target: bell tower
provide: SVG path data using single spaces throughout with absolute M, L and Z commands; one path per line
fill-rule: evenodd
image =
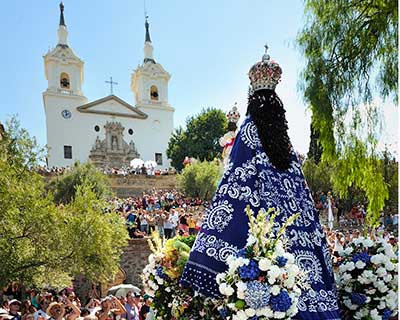
M 155 61 L 153 53 L 153 47 L 150 35 L 148 17 L 145 18 L 145 31 L 144 54 L 143 63 L 136 68 L 131 76 L 131 89 L 134 94 L 137 108 L 158 108 L 173 109 L 169 106 L 168 97 L 168 83 L 171 77 L 171 76 L 160 64 Z
M 68 43 L 68 32 L 64 16 L 64 5 L 61 1 L 60 6 L 60 15 L 59 26 L 57 31 L 58 37 L 58 42 L 55 48 L 47 52 L 44 56 L 45 75 L 48 82 L 48 85 L 45 93 L 52 94 L 66 95 L 83 97 L 82 85 L 83 81 L 84 62 L 76 55 Z
M 68 134 L 71 130 L 70 128 L 76 119 L 77 114 L 76 107 L 87 103 L 87 99 L 82 92 L 84 63 L 73 51 L 68 42 L 68 31 L 65 20 L 64 13 L 64 4 L 61 2 L 59 6 L 60 10 L 59 24 L 57 32 L 58 36 L 58 40 L 57 45 L 43 56 L 44 62 L 45 75 L 47 82 L 47 87 L 43 94 L 43 101 L 46 120 L 47 145 L 49 149 L 49 154 L 48 163 L 50 166 L 57 165 L 72 165 L 76 154 L 76 150 L 72 149 L 73 141 Z

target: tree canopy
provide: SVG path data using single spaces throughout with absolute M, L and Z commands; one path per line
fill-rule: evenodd
M 119 259 L 128 237 L 123 219 L 113 212 L 105 213 L 106 202 L 97 196 L 88 180 L 76 186 L 76 191 L 69 204 L 56 206 L 51 192 L 46 192 L 44 178 L 31 169 L 38 163 L 41 150 L 25 130 L 19 128 L 18 122 L 14 119 L 8 123 L 4 139 L 0 140 L 0 259 L 0 287 L 17 280 L 27 286 L 48 286 L 61 287 L 70 284 L 71 279 L 77 275 L 84 275 L 87 279 L 98 281 L 112 277 L 119 265 Z
M 55 202 L 59 204 L 60 203 L 66 204 L 72 201 L 78 186 L 82 185 L 84 182 L 92 186 L 92 190 L 96 195 L 98 199 L 104 199 L 109 198 L 112 194 L 109 178 L 97 169 L 94 165 L 89 162 L 82 164 L 76 162 L 70 172 L 66 172 L 59 176 L 52 178 L 47 187 L 53 194 Z
M 221 155 L 221 148 L 218 142 L 220 137 L 221 137 L 226 133 L 227 127 L 227 121 L 224 112 L 219 109 L 213 108 L 202 109 L 200 114 L 191 117 L 186 120 L 186 129 L 180 128 L 176 129 L 169 142 L 167 150 L 167 155 L 172 161 L 172 165 L 178 170 L 182 170 L 185 156 L 193 157 L 201 161 L 206 160 L 210 161 Z
M 213 196 L 216 190 L 219 181 L 222 175 L 223 168 L 219 161 L 215 160 L 211 161 L 196 162 L 186 166 L 178 177 L 178 182 L 181 189 L 184 190 L 185 194 L 191 197 L 198 197 L 202 199 L 210 200 Z
M 380 133 L 381 110 L 376 98 L 397 100 L 398 78 L 397 64 L 398 54 L 398 2 L 390 0 L 339 0 L 335 1 L 315 0 L 305 0 L 306 24 L 298 35 L 297 42 L 306 59 L 306 66 L 302 73 L 300 85 L 306 101 L 312 110 L 312 123 L 319 136 L 319 142 L 323 150 L 322 161 L 329 161 L 334 171 L 332 186 L 342 196 L 346 195 L 351 186 L 363 190 L 368 198 L 368 213 L 367 220 L 370 225 L 376 226 L 379 221 L 379 214 L 388 196 L 387 186 L 379 168 L 376 146 Z

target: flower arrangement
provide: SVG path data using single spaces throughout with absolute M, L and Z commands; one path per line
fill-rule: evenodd
M 397 314 L 398 298 L 398 280 L 397 269 L 398 259 L 391 245 L 381 238 L 374 240 L 367 238 L 362 237 L 354 239 L 344 250 L 338 252 L 342 259 L 338 270 L 337 279 L 339 299 L 343 304 L 346 319 L 387 320 Z
M 222 319 L 241 320 L 290 319 L 298 312 L 297 303 L 301 293 L 301 288 L 307 288 L 307 275 L 294 263 L 294 256 L 286 251 L 287 242 L 284 237 L 286 229 L 299 215 L 292 215 L 280 228 L 276 228 L 275 219 L 279 213 L 273 209 L 266 211 L 260 210 L 256 218 L 248 206 L 246 212 L 249 219 L 249 233 L 246 246 L 238 252 L 236 256 L 230 256 L 227 261 L 228 267 L 227 272 L 218 274 L 217 279 L 220 292 L 223 296 L 223 304 L 218 309 Z
M 161 320 L 171 320 L 175 319 L 184 320 L 189 319 L 193 320 L 198 319 L 203 319 L 212 320 L 217 318 L 213 316 L 214 310 L 214 302 L 210 299 L 195 295 L 192 290 L 188 288 L 184 288 L 179 285 L 179 280 L 189 256 L 190 250 L 195 240 L 195 236 L 178 236 L 163 242 L 158 233 L 153 233 L 149 243 L 152 254 L 148 257 L 149 262 L 144 269 L 142 277 L 144 289 L 147 293 L 153 296 L 153 301 L 152 306 L 155 311 L 155 318 Z

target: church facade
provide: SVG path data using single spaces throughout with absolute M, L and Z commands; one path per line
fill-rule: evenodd
M 44 55 L 45 75 L 49 85 L 43 94 L 44 109 L 46 117 L 47 143 L 49 150 L 48 165 L 60 167 L 73 165 L 75 161 L 85 162 L 89 160 L 99 167 L 127 167 L 132 159 L 139 158 L 145 161 L 152 160 L 157 163 L 157 168 L 168 168 L 170 163 L 166 155 L 166 151 L 169 139 L 173 129 L 174 108 L 168 104 L 168 83 L 171 75 L 153 58 L 153 47 L 150 37 L 148 21 L 146 19 L 145 28 L 144 61 L 131 75 L 131 87 L 135 100 L 134 106 L 112 94 L 108 96 L 89 102 L 85 96 L 82 88 L 84 79 L 84 63 L 76 54 L 68 43 L 68 32 L 64 17 L 64 7 L 61 2 L 57 46 Z

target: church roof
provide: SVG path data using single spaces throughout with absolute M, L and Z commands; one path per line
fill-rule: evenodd
M 133 118 L 140 119 L 144 119 L 148 118 L 148 115 L 136 107 L 129 104 L 120 98 L 112 94 L 102 98 L 83 105 L 76 108 L 79 112 L 86 113 L 115 116 Z M 117 111 L 113 110 L 96 109 L 96 107 L 104 103 L 112 100 L 117 102 L 119 106 L 121 106 L 120 110 Z

